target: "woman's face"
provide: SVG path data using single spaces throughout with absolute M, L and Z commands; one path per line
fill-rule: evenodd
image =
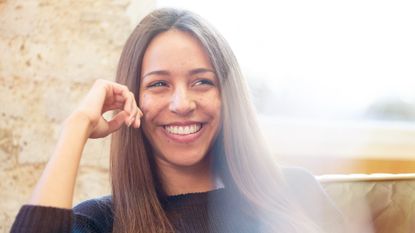
M 208 56 L 200 42 L 188 33 L 173 29 L 162 33 L 155 37 L 148 46 L 143 59 L 139 94 L 140 92 L 139 107 L 143 112 L 142 125 L 144 133 L 150 142 L 158 165 L 162 166 L 185 167 L 201 165 L 219 131 L 221 120 L 221 98 L 218 79 L 211 64 Z

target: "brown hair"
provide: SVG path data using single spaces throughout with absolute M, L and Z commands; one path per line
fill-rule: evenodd
M 220 81 L 222 104 L 222 128 L 212 148 L 217 172 L 227 189 L 242 197 L 250 204 L 264 224 L 264 229 L 273 232 L 309 232 L 313 229 L 312 224 L 308 224 L 308 219 L 299 211 L 282 190 L 285 184 L 280 171 L 269 151 L 258 125 L 254 108 L 250 100 L 246 82 L 242 75 L 236 59 L 230 47 L 223 37 L 200 17 L 188 11 L 172 9 L 160 9 L 154 11 L 143 19 L 131 34 L 124 47 L 119 63 L 116 81 L 127 86 L 135 95 L 138 101 L 141 69 L 141 65 L 146 48 L 152 39 L 160 33 L 174 28 L 189 33 L 201 42 L 210 58 L 212 64 Z M 111 153 L 111 171 L 114 214 L 113 232 L 133 233 L 134 232 L 145 233 L 174 232 L 173 228 L 160 203 L 159 199 L 163 192 L 152 157 L 150 146 L 141 129 L 123 127 L 112 136 Z

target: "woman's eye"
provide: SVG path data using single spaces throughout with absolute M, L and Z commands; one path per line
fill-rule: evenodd
M 197 80 L 199 81 L 195 82 L 195 86 L 200 85 L 214 85 L 214 84 L 211 80 L 205 79 L 201 79 L 203 80 Z
M 148 88 L 157 87 L 167 86 L 166 82 L 162 81 L 158 81 L 153 83 L 149 85 L 148 84 Z

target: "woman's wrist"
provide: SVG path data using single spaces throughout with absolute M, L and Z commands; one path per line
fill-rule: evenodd
M 64 121 L 63 126 L 63 131 L 65 131 L 65 129 L 77 129 L 79 134 L 84 134 L 84 132 L 88 138 L 92 130 L 92 124 L 89 118 L 86 114 L 84 114 L 81 112 L 74 112 Z

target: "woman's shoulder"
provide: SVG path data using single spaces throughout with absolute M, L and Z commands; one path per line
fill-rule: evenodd
M 302 181 L 309 182 L 315 180 L 314 176 L 307 170 L 303 168 L 299 167 L 288 167 L 282 166 L 281 169 L 285 179 L 289 182 L 290 181 Z
M 297 167 L 283 167 L 282 170 L 283 175 L 288 186 L 288 192 L 290 196 L 294 198 L 297 203 L 299 204 L 306 214 L 321 226 L 323 225 L 325 229 L 336 229 L 340 224 L 344 224 L 343 216 L 334 203 L 325 191 L 321 184 L 317 180 L 308 170 Z
M 112 229 L 113 220 L 113 216 L 112 197 L 110 196 L 105 196 L 96 198 L 84 201 L 80 203 L 73 208 L 73 212 L 75 217 L 74 227 L 82 227 L 87 225 L 91 228 L 97 229 L 99 233 L 100 232 L 110 232 L 109 229 Z
M 286 183 L 289 188 L 288 191 L 294 194 L 300 199 L 305 201 L 311 198 L 310 203 L 314 203 L 314 201 L 319 200 L 329 201 L 331 205 L 333 204 L 322 186 L 317 180 L 314 175 L 307 170 L 303 168 L 297 167 L 282 167 L 282 172 L 284 179 Z
M 296 167 L 282 167 L 282 173 L 288 188 L 288 192 L 291 196 L 295 198 L 298 203 L 308 210 L 322 209 L 320 208 L 315 208 L 317 204 L 320 207 L 330 206 L 334 206 L 332 202 L 326 193 L 323 188 L 313 175 L 307 170 L 302 168 Z
M 282 170 L 283 177 L 285 181 L 288 185 L 290 191 L 303 195 L 307 196 L 314 195 L 321 197 L 321 195 L 326 196 L 324 189 L 311 172 L 303 168 L 299 167 L 282 167 L 281 172 Z
M 78 204 L 73 208 L 75 212 L 84 213 L 88 213 L 93 212 L 97 210 L 112 210 L 112 196 L 109 195 L 90 199 L 82 202 Z

